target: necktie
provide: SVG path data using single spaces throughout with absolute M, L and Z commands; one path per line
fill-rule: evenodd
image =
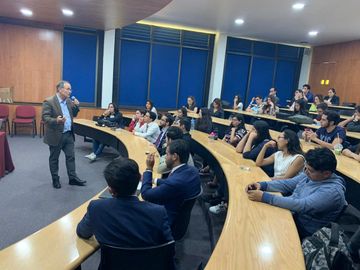
M 158 148 L 160 145 L 161 139 L 162 141 L 162 136 L 164 132 L 162 131 L 161 131 L 156 141 L 155 142 L 155 146 Z

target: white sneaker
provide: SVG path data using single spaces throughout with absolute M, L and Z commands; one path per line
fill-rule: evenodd
M 93 160 L 95 155 L 95 159 L 96 157 L 96 156 L 93 152 L 91 153 L 90 154 L 85 156 L 87 158 L 91 160 Z
M 221 202 L 220 204 L 210 207 L 209 210 L 211 213 L 216 214 L 216 215 L 227 211 L 227 207 L 224 202 Z
M 90 157 L 87 157 L 91 160 L 89 161 L 95 161 L 97 157 L 93 152 Z

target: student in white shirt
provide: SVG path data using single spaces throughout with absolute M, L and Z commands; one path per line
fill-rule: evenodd
M 156 108 L 154 106 L 152 101 L 151 100 L 147 100 L 145 107 L 147 111 L 150 111 L 155 113 L 157 119 L 158 115 Z
M 303 152 L 301 148 L 299 139 L 297 135 L 293 130 L 286 129 L 280 133 L 276 142 L 272 140 L 266 143 L 263 147 L 258 156 L 256 160 L 256 166 L 264 166 L 274 164 L 274 175 L 273 180 L 278 179 L 286 179 L 291 178 L 295 176 L 304 169 L 304 159 Z M 279 151 L 266 158 L 264 158 L 267 149 L 277 146 Z
M 243 103 L 242 103 L 240 95 L 235 95 L 233 102 L 233 109 L 235 110 L 242 111 L 243 109 Z
M 160 133 L 159 125 L 155 122 L 156 118 L 156 114 L 155 113 L 151 111 L 147 111 L 144 116 L 144 122 L 145 124 L 139 129 L 135 128 L 133 132 L 134 135 L 142 137 L 146 139 L 151 143 L 155 143 Z

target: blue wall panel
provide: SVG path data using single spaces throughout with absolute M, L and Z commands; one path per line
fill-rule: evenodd
M 262 58 L 254 57 L 252 66 L 250 84 L 249 92 L 248 97 L 248 101 L 256 95 L 260 95 L 263 97 L 268 96 L 269 90 L 272 86 L 273 82 L 273 76 L 275 65 L 275 60 Z
M 151 75 L 150 84 L 150 98 L 154 103 L 155 108 L 176 108 L 176 96 L 177 90 L 178 72 L 179 66 L 180 48 L 178 47 L 155 44 L 153 44 L 152 51 Z
M 198 107 L 202 107 L 204 105 L 203 102 L 205 81 L 208 51 L 187 48 L 183 48 L 182 55 L 179 96 L 178 104 L 177 108 L 186 105 L 186 101 L 188 96 L 194 96 Z
M 249 72 L 251 58 L 248 56 L 238 55 L 227 53 L 226 57 L 226 61 L 225 63 L 223 80 L 222 93 L 221 98 L 231 103 L 232 104 L 235 95 L 240 94 L 243 101 L 245 96 L 246 91 Z
M 147 97 L 148 85 L 149 60 L 150 50 L 150 44 L 141 42 L 123 40 L 121 41 L 120 58 L 120 71 L 119 94 L 119 105 L 132 106 L 137 106 L 141 107 L 145 106 Z
M 73 91 L 72 95 L 76 97 L 80 102 L 95 103 L 96 75 L 97 45 L 97 38 L 96 34 L 75 32 L 66 32 L 65 30 L 63 37 L 63 79 L 70 81 Z
M 275 79 L 275 86 L 278 90 L 277 94 L 280 100 L 280 105 L 286 106 L 286 101 L 287 99 L 291 99 L 296 86 L 295 83 L 296 73 L 297 75 L 297 69 L 298 63 L 289 61 L 279 60 L 277 64 L 277 67 Z

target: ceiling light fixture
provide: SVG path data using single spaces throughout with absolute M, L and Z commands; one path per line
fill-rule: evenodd
M 296 3 L 291 7 L 295 10 L 302 10 L 304 8 L 305 4 L 301 3 Z
M 73 16 L 74 12 L 72 10 L 68 9 L 62 9 L 62 11 L 63 15 L 68 16 Z
M 20 12 L 25 16 L 29 17 L 33 15 L 33 12 L 29 9 L 24 8 L 20 9 Z
M 309 34 L 308 35 L 312 37 L 314 37 L 318 35 L 318 31 L 311 31 L 307 33 Z
M 242 19 L 236 19 L 235 22 L 235 24 L 240 25 L 244 24 L 244 20 Z

